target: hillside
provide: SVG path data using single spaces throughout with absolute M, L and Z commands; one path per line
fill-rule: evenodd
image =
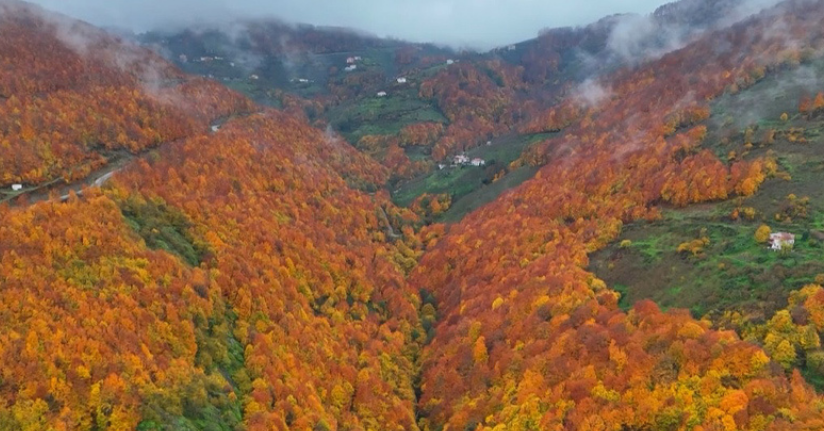
M 459 53 L 341 30 L 265 22 L 245 23 L 234 39 L 211 29 L 143 37 L 152 49 L 24 3 L 0 0 L 0 131 L 0 187 L 0 391 L 0 430 L 624 430 L 824 430 L 824 348 L 824 270 L 821 266 L 821 136 L 824 114 L 824 2 L 790 0 L 750 16 L 736 1 L 682 0 L 646 17 L 613 16 L 584 28 L 547 30 L 534 40 L 484 53 Z M 798 234 L 794 246 L 776 253 L 766 249 L 763 226 Z M 615 45 L 622 28 L 641 19 L 648 30 L 630 44 Z M 360 66 L 350 72 L 329 69 L 349 57 Z
M 548 110 L 566 98 L 594 102 L 605 94 L 597 78 L 681 47 L 703 33 L 739 21 L 759 8 L 737 0 L 707 1 L 682 1 L 661 7 L 649 16 L 613 15 L 587 26 L 544 30 L 537 38 L 485 52 L 455 51 L 430 45 L 387 40 L 345 29 L 286 24 L 270 20 L 238 21 L 222 26 L 196 27 L 177 32 L 154 32 L 140 35 L 138 40 L 188 72 L 218 80 L 259 102 L 303 114 L 318 127 L 329 127 L 360 150 L 386 166 L 392 173 L 388 183 L 396 203 L 408 206 L 417 198 L 424 206 L 433 195 L 458 207 L 449 214 L 426 215 L 429 219 L 456 221 L 480 202 L 490 202 L 504 190 L 529 179 L 531 171 L 513 163 L 527 147 L 566 126 L 577 113 L 569 108 L 553 114 Z M 453 157 L 466 152 L 485 161 L 484 168 L 469 171 L 440 168 L 452 164 Z
M 0 76 L 0 144 L 4 147 L 0 157 L 0 185 L 5 190 L 11 183 L 22 183 L 27 189 L 42 185 L 76 181 L 103 167 L 126 154 L 135 154 L 163 143 L 177 140 L 207 129 L 216 119 L 250 112 L 255 109 L 247 99 L 213 82 L 185 75 L 152 53 L 133 45 L 126 44 L 100 30 L 24 3 L 5 1 L 0 4 L 0 62 L 2 69 Z

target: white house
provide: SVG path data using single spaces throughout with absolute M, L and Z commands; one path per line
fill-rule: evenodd
M 483 166 L 485 165 L 485 161 L 483 159 L 479 158 L 474 158 L 471 160 L 471 164 L 474 166 Z
M 13 184 L 11 187 L 13 191 L 18 191 L 22 190 L 23 187 L 22 184 Z
M 462 154 L 460 154 L 453 157 L 453 163 L 457 165 L 461 165 L 469 163 L 469 159 L 466 155 Z
M 384 97 L 388 94 L 384 91 L 380 91 L 377 93 L 377 97 Z
M 354 64 L 356 60 L 355 57 L 349 57 L 346 59 L 346 63 L 349 64 Z
M 454 60 L 450 59 L 447 59 L 446 62 L 447 65 L 451 65 L 454 64 Z
M 211 131 L 214 132 L 216 132 L 220 130 L 220 126 L 218 125 L 212 125 L 211 127 Z
M 795 239 L 795 235 L 790 233 L 784 232 L 778 232 L 770 234 L 770 245 L 771 249 L 775 251 L 779 251 L 786 247 L 793 247 Z
M 397 83 L 402 84 L 407 83 L 407 78 L 403 77 L 399 77 L 398 79 L 397 77 Z
M 357 65 L 352 64 L 344 68 L 345 71 L 347 72 L 351 72 L 357 69 Z
M 251 80 L 259 80 L 259 76 L 256 74 L 252 74 L 250 77 Z
M 443 170 L 446 166 L 445 164 L 441 163 L 440 163 L 437 165 L 439 170 Z
M 304 78 L 300 78 L 299 77 L 298 82 L 303 83 L 308 83 L 310 82 L 309 79 Z

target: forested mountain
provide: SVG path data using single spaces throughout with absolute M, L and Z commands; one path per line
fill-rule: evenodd
M 0 304 L 0 430 L 814 430 L 824 429 L 824 354 L 820 339 L 824 326 L 824 203 L 824 152 L 824 2 L 790 0 L 762 10 L 737 1 L 686 0 L 662 7 L 649 17 L 613 16 L 583 28 L 547 30 L 533 40 L 479 54 L 383 39 L 348 31 L 264 22 L 238 23 L 231 36 L 215 29 L 149 34 L 132 41 L 22 2 L 2 0 L 0 9 Z M 796 234 L 793 241 L 768 249 L 771 231 Z

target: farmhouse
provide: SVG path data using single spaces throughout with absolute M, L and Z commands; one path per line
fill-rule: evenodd
M 454 64 L 454 60 L 450 59 L 447 59 L 446 62 L 447 65 L 451 65 Z
M 23 187 L 22 184 L 13 184 L 11 187 L 13 191 L 18 191 L 22 190 Z
M 351 72 L 357 69 L 357 65 L 351 64 L 353 65 L 347 66 L 344 70 L 347 72 Z
M 458 165 L 463 165 L 469 163 L 469 159 L 466 155 L 462 154 L 460 154 L 453 157 L 453 164 Z
M 388 94 L 384 91 L 380 91 L 377 93 L 377 97 L 384 97 Z
M 485 165 L 485 161 L 483 159 L 479 158 L 474 158 L 471 160 L 471 164 L 474 166 L 483 166 Z
M 397 77 L 397 83 L 402 84 L 407 83 L 407 78 L 403 77 L 399 77 L 398 79 Z
M 791 248 L 794 244 L 795 239 L 795 235 L 790 233 L 784 232 L 779 232 L 770 234 L 770 245 L 771 249 L 775 251 L 779 251 L 785 248 Z
M 259 80 L 259 76 L 256 74 L 252 74 L 250 77 L 251 80 Z

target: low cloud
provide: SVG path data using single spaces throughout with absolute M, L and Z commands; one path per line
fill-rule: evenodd
M 614 26 L 607 40 L 607 48 L 612 57 L 628 63 L 635 63 L 659 57 L 685 46 L 706 31 L 726 27 L 778 4 L 781 0 L 748 0 L 723 2 L 715 4 L 708 10 L 709 3 L 702 0 L 684 0 L 669 4 L 650 15 L 626 15 L 614 17 Z
M 549 2 L 542 0 L 421 0 L 412 2 L 397 0 L 188 0 L 161 1 L 153 0 L 33 0 L 45 7 L 83 19 L 100 26 L 126 28 L 137 32 L 186 26 L 221 23 L 236 19 L 271 17 L 294 22 L 355 28 L 381 36 L 394 37 L 412 41 L 441 43 L 457 47 L 490 48 L 533 38 L 542 28 L 583 25 L 594 21 L 605 15 L 617 13 L 650 13 L 665 0 L 587 0 L 583 2 Z
M 579 85 L 573 90 L 572 95 L 573 98 L 586 106 L 594 106 L 599 104 L 611 96 L 611 90 L 607 89 L 599 82 L 592 79 L 588 79 Z

